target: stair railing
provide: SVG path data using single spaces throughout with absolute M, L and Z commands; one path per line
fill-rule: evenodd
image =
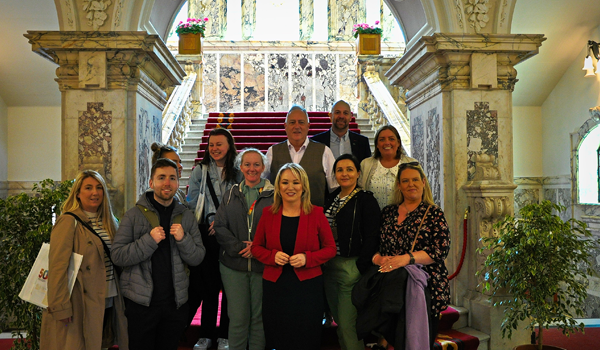
M 366 106 L 363 107 L 366 111 L 374 128 L 378 130 L 381 126 L 388 125 L 393 125 L 398 131 L 401 137 L 402 145 L 409 156 L 411 143 L 410 134 L 410 122 L 407 116 L 403 112 L 376 70 L 374 65 L 368 65 L 363 75 L 367 87 L 366 92 Z
M 188 74 L 184 79 L 181 85 L 175 87 L 171 95 L 163 112 L 162 137 L 162 143 L 175 147 L 181 153 L 183 143 L 191 124 L 194 107 L 191 93 L 195 83 L 197 74 L 194 72 L 187 72 Z

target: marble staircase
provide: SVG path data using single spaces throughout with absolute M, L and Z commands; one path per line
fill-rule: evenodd
M 192 120 L 188 133 L 182 145 L 182 151 L 179 153 L 182 160 L 183 171 L 182 172 L 182 178 L 180 182 L 180 188 L 185 191 L 186 187 L 188 184 L 190 174 L 195 164 L 195 158 L 197 157 L 198 145 L 201 143 L 204 132 L 205 126 L 207 120 L 208 114 L 204 114 L 202 119 L 198 119 Z M 373 142 L 376 131 L 372 127 L 369 120 L 365 119 L 356 119 L 356 123 L 357 123 L 362 135 L 364 135 L 368 137 L 370 141 L 372 152 L 374 149 L 374 142 Z
M 468 327 L 469 315 L 468 309 L 461 307 L 451 305 L 451 307 L 459 312 L 459 319 L 453 324 L 452 329 L 465 334 L 475 337 L 479 339 L 479 345 L 476 350 L 489 350 L 489 342 L 490 336 L 482 332 L 476 330 L 472 328 Z

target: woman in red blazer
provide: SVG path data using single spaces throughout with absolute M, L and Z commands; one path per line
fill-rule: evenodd
M 257 228 L 251 250 L 252 255 L 265 265 L 263 275 L 263 319 L 267 348 L 281 350 L 295 349 L 304 350 L 319 349 L 324 308 L 323 279 L 321 265 L 336 255 L 336 247 L 331 230 L 322 208 L 311 204 L 308 178 L 303 168 L 296 163 L 287 163 L 279 171 L 275 181 L 274 202 L 272 206 L 265 208 Z

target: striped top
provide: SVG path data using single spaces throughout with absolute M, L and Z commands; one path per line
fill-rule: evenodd
M 347 196 L 340 198 L 338 194 L 330 206 L 326 209 L 324 213 L 332 229 L 332 231 L 337 229 L 337 224 L 335 220 L 335 215 L 340 207 L 344 204 L 348 197 Z M 335 237 L 337 256 L 341 255 L 340 250 L 339 241 L 338 237 Z
M 117 296 L 117 289 L 115 277 L 114 272 L 114 268 L 105 251 L 104 256 L 106 275 L 106 298 Z M 111 240 L 107 232 L 103 227 L 101 220 L 98 220 L 97 213 L 92 213 L 84 211 L 86 215 L 91 222 L 92 227 L 98 234 L 110 250 L 112 245 Z

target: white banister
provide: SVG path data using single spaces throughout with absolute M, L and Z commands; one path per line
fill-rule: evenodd
M 177 86 L 172 93 L 163 112 L 162 135 L 162 143 L 175 147 L 181 152 L 181 147 L 190 125 L 193 112 L 193 106 L 191 92 L 196 80 L 197 73 L 188 73 L 181 85 Z

